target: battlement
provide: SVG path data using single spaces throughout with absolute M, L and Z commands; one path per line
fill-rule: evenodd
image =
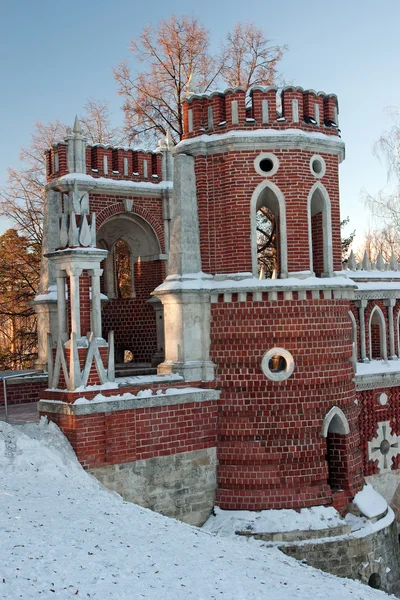
M 106 178 L 117 180 L 158 183 L 163 180 L 167 181 L 172 180 L 171 150 L 173 145 L 169 131 L 164 140 L 159 140 L 157 151 L 151 152 L 140 149 L 127 148 L 100 144 L 94 144 L 88 145 L 83 133 L 78 117 L 76 116 L 73 129 L 67 128 L 65 140 L 58 142 L 45 152 L 47 182 L 71 173 L 83 173 L 96 178 Z
M 294 128 L 312 132 L 317 131 L 330 135 L 338 135 L 338 101 L 336 95 L 310 90 L 304 90 L 300 87 L 287 86 L 280 92 L 274 87 L 253 86 L 248 93 L 241 87 L 229 88 L 223 92 L 219 91 L 205 94 L 192 94 L 185 99 L 183 104 L 184 116 L 184 134 L 183 139 L 190 139 L 196 136 L 207 134 L 223 133 L 234 130 L 274 129 L 281 130 Z M 281 113 L 276 109 L 281 106 Z
M 139 149 L 125 148 L 96 144 L 86 146 L 85 152 L 86 158 L 86 173 L 96 178 L 103 177 L 115 180 L 136 181 L 140 182 L 145 181 L 156 183 L 162 181 L 162 155 L 159 151 L 151 152 Z M 61 142 L 46 151 L 46 166 L 47 182 L 69 173 L 66 142 Z

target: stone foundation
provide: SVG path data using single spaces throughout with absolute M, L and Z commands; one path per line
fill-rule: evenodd
M 209 448 L 201 450 L 181 453 L 166 456 L 156 457 L 129 463 L 119 464 L 90 469 L 89 472 L 108 488 L 119 493 L 126 500 L 151 509 L 169 517 L 173 517 L 192 525 L 200 526 L 207 520 L 214 505 L 216 485 L 216 448 Z
M 394 520 L 391 524 L 378 531 L 363 537 L 344 537 L 317 542 L 299 543 L 295 545 L 285 545 L 279 546 L 280 550 L 289 556 L 304 561 L 309 565 L 337 576 L 359 580 L 368 585 L 372 574 L 378 574 L 381 581 L 380 589 L 400 597 L 400 580 L 399 547 L 396 522 Z

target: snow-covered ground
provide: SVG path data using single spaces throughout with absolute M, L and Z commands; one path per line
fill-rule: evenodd
M 306 566 L 255 540 L 222 538 L 162 516 L 124 501 L 117 495 L 106 490 L 81 468 L 67 442 L 55 425 L 44 422 L 14 427 L 0 422 L 0 511 L 1 523 L 0 598 L 6 600 L 55 599 L 128 600 L 209 600 L 213 599 L 236 600 L 266 599 L 271 600 L 307 600 L 311 597 L 327 600 L 370 600 L 389 597 L 357 582 L 337 578 Z

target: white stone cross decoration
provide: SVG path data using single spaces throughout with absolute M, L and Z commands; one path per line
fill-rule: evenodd
M 377 436 L 368 442 L 368 452 L 369 460 L 374 461 L 378 461 L 379 472 L 386 472 L 391 470 L 392 466 L 392 458 L 393 458 L 400 454 L 399 439 L 397 435 L 392 434 L 391 430 L 390 421 L 379 422 L 377 428 Z

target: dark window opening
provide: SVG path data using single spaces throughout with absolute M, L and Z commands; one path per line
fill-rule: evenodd
M 257 247 L 258 269 L 259 276 L 262 273 L 265 278 L 273 278 L 277 277 L 278 265 L 277 223 L 274 215 L 271 210 L 263 205 L 257 212 L 256 218 L 257 228 Z
M 374 573 L 369 577 L 368 584 L 369 586 L 374 589 L 381 589 L 381 577 L 379 573 Z
M 130 249 L 126 242 L 120 239 L 116 243 L 114 247 L 115 281 L 116 298 L 128 298 L 132 297 L 133 282 L 132 271 L 132 261 Z
M 265 158 L 261 160 L 259 164 L 260 169 L 264 172 L 267 173 L 271 172 L 273 169 L 274 165 L 273 161 L 269 158 Z
M 271 372 L 276 373 L 282 372 L 286 370 L 287 368 L 287 363 L 286 359 L 282 356 L 277 354 L 278 355 L 273 356 L 269 361 L 268 366 Z

